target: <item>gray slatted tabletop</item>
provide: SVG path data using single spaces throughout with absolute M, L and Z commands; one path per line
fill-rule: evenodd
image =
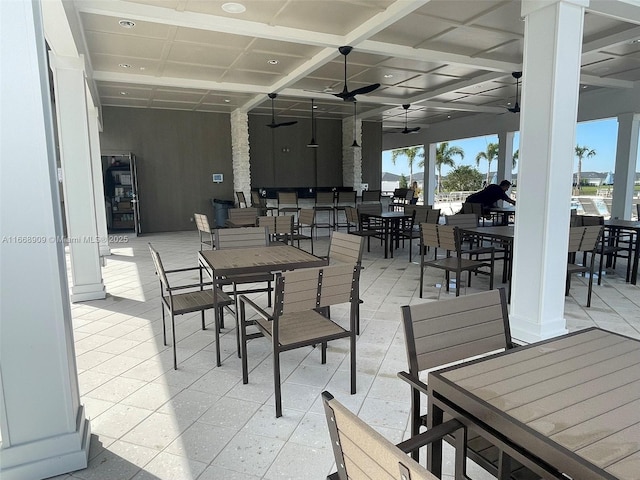
M 439 408 L 454 415 L 462 415 L 473 423 L 500 434 L 506 443 L 522 447 L 539 459 L 576 480 L 601 479 L 636 480 L 640 478 L 640 341 L 610 332 L 593 328 L 445 369 L 429 374 L 430 408 Z
M 257 247 L 216 250 L 205 250 L 199 252 L 199 258 L 202 264 L 215 272 L 215 276 L 224 276 L 248 273 L 259 273 L 283 270 L 290 270 L 301 268 L 317 267 L 326 265 L 326 260 L 315 256 L 295 247 L 294 246 L 281 246 Z

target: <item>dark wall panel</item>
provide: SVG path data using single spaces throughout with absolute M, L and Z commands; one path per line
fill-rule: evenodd
M 369 183 L 369 188 L 373 190 L 381 188 L 382 152 L 382 124 L 379 122 L 365 122 L 363 124 L 362 158 L 362 183 Z
M 103 107 L 103 131 L 100 137 L 102 152 L 133 152 L 138 160 L 139 194 L 142 229 L 143 233 L 195 229 L 194 225 L 190 220 L 195 212 L 206 213 L 212 219 L 213 212 L 210 202 L 211 198 L 233 199 L 233 178 L 231 156 L 231 139 L 229 115 L 223 114 L 162 110 Z M 212 173 L 224 173 L 224 181 L 221 185 L 212 183 Z
M 264 187 L 270 188 L 279 187 L 291 187 L 340 186 L 342 182 L 341 151 L 341 122 L 337 120 L 316 120 L 316 140 L 320 147 L 311 149 L 306 146 L 311 139 L 311 119 L 299 119 L 296 125 L 272 129 L 265 126 L 268 121 L 267 117 L 259 115 L 249 115 L 249 133 L 251 164 L 251 182 L 253 188 Z M 289 118 L 278 118 L 280 122 L 289 121 Z

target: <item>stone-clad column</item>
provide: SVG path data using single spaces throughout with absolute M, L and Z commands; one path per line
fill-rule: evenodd
M 17 480 L 46 478 L 85 468 L 89 450 L 90 428 L 80 401 L 70 307 L 64 246 L 59 240 L 63 233 L 46 54 L 39 2 L 28 0 L 0 1 L 0 67 L 3 72 L 20 72 L 3 76 L 0 92 L 0 159 L 0 282 L 2 286 L 0 352 L 0 422 L 2 442 L 0 448 L 0 479 Z
M 232 158 L 234 181 L 234 191 L 243 191 L 248 204 L 251 204 L 251 194 L 250 196 L 251 187 L 250 153 L 248 119 L 248 112 L 237 109 L 231 113 Z
M 343 168 L 343 187 L 350 187 L 359 192 L 362 190 L 362 148 L 352 146 L 355 139 L 360 147 L 362 144 L 362 120 L 358 118 L 355 122 L 355 133 L 354 130 L 354 117 L 346 117 L 342 123 L 342 150 L 343 156 L 342 160 Z

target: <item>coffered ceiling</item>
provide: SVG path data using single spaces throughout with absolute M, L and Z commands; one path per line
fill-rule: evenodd
M 511 73 L 522 69 L 524 23 L 520 18 L 521 4 L 516 0 L 241 0 L 243 13 L 227 13 L 224 0 L 63 0 L 63 4 L 79 53 L 85 53 L 91 69 L 90 75 L 103 106 L 173 109 L 228 113 L 239 107 L 258 114 L 270 114 L 269 92 L 279 93 L 275 103 L 278 118 L 310 116 L 310 98 L 317 100 L 317 118 L 342 118 L 353 113 L 353 105 L 330 94 L 343 90 L 344 63 L 338 49 L 342 44 L 355 47 L 348 56 L 347 79 L 349 91 L 376 82 L 382 86 L 370 94 L 357 96 L 359 116 L 382 122 L 388 132 L 405 125 L 402 104 L 411 103 L 408 115 L 409 126 L 424 126 L 481 112 L 502 115 L 515 100 L 515 81 Z M 640 5 L 634 0 L 593 0 L 585 18 L 580 92 L 604 88 L 627 89 L 640 81 Z

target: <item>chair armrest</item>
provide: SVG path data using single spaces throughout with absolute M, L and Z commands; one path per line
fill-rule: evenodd
M 193 267 L 183 268 L 177 269 L 165 270 L 165 273 L 173 273 L 190 271 L 195 270 L 200 270 L 204 268 L 201 266 L 195 266 L 197 267 Z
M 273 317 L 266 312 L 259 306 L 247 297 L 244 295 L 240 295 L 239 300 L 240 304 L 247 304 L 253 308 L 259 316 L 263 318 L 268 321 L 272 321 Z
M 212 282 L 203 282 L 205 283 L 200 283 L 185 285 L 175 286 L 169 287 L 168 286 L 167 291 L 174 291 L 191 288 L 201 287 L 208 286 L 213 286 Z
M 428 396 L 428 388 L 427 384 L 415 377 L 406 372 L 402 371 L 397 373 L 397 376 L 411 385 L 411 387 L 418 390 Z
M 401 450 L 406 453 L 409 453 L 435 441 L 440 440 L 447 435 L 449 435 L 458 430 L 466 430 L 465 426 L 457 420 L 452 419 L 410 438 L 396 445 Z

